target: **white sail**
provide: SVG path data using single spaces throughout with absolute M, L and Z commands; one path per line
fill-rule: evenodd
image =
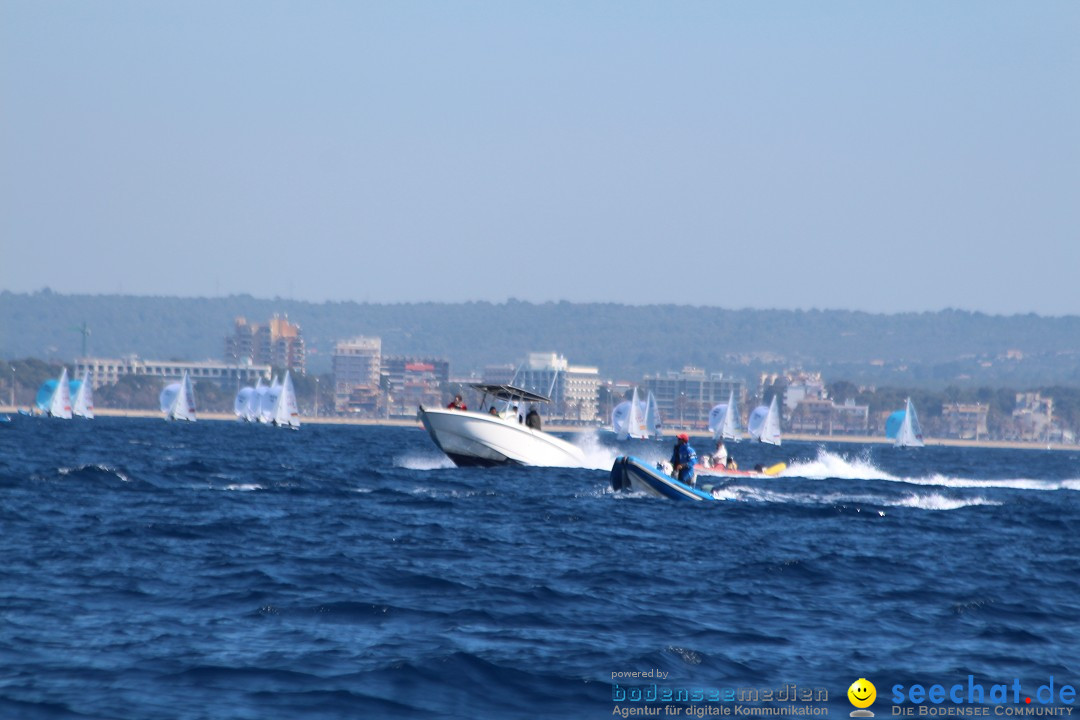
M 924 445 L 921 427 L 918 420 L 915 410 L 909 397 L 906 402 L 906 406 L 904 418 L 895 440 L 895 447 L 923 447 Z
M 176 399 L 180 392 L 181 387 L 180 383 L 172 383 L 165 386 L 162 390 L 159 396 L 160 410 L 168 416 L 171 411 Z
M 726 405 L 724 417 L 720 430 L 720 438 L 728 440 L 738 441 L 741 430 L 739 426 L 739 418 L 733 390 L 732 390 Z
M 62 371 L 51 399 L 47 410 L 48 416 L 65 419 L 72 419 L 72 409 L 70 393 L 70 388 L 67 377 L 66 366 Z
M 266 393 L 266 389 L 262 384 L 262 378 L 258 377 L 252 393 L 248 398 L 248 403 L 244 417 L 249 422 L 253 422 L 257 420 L 259 415 L 261 399 Z
M 752 438 L 764 443 L 776 445 L 781 445 L 780 421 L 776 395 L 768 407 L 760 406 L 752 412 L 748 424 L 748 431 Z
M 639 400 L 636 387 L 635 388 L 631 400 L 628 419 L 627 437 L 637 439 L 642 439 L 647 438 L 649 434 L 646 424 L 645 409 Z
M 765 443 L 779 446 L 781 443 L 780 418 L 777 401 L 777 396 L 774 395 L 764 422 L 759 441 Z
M 714 433 L 714 436 L 718 436 L 723 420 L 724 415 L 726 411 L 726 406 L 723 404 L 717 404 L 711 409 L 708 417 L 707 428 L 709 431 Z
M 173 383 L 166 386 L 161 393 L 159 398 L 162 410 L 165 414 L 167 420 L 175 420 L 196 421 L 196 410 L 193 390 L 190 378 L 186 370 L 180 383 Z
M 281 427 L 291 427 L 297 430 L 300 426 L 300 422 L 294 389 L 289 370 L 285 375 L 278 394 L 272 414 L 272 424 Z
M 281 385 L 275 376 L 271 381 L 271 386 L 267 388 L 262 388 L 259 396 L 258 409 L 256 419 L 262 423 L 271 423 L 274 418 L 274 410 L 279 396 L 281 392 Z
M 253 397 L 255 393 L 255 388 L 249 386 L 245 386 L 239 390 L 234 401 L 234 413 L 238 418 L 249 421 L 252 419 L 249 412 Z
M 769 410 L 769 406 L 757 406 L 750 414 L 748 418 L 747 432 L 754 441 L 760 438 L 761 432 L 764 426 L 764 422 Z
M 650 437 L 655 438 L 659 437 L 660 433 L 659 429 L 661 424 L 659 413 L 655 398 L 653 393 L 650 389 L 647 398 L 645 416 L 645 423 L 647 432 Z
M 255 398 L 252 404 L 252 419 L 261 422 L 270 422 L 270 409 L 272 406 L 272 400 L 270 396 L 270 389 L 265 385 L 259 385 L 255 390 Z
M 92 387 L 90 381 L 90 374 L 88 370 L 85 372 L 72 405 L 72 411 L 73 415 L 89 419 L 94 419 L 94 408 Z
M 196 421 L 196 413 L 195 400 L 192 383 L 186 370 L 182 382 L 183 398 L 184 402 L 180 407 L 184 420 L 192 421 Z
M 724 439 L 738 441 L 741 430 L 738 416 L 738 412 L 733 390 L 729 396 L 728 402 L 715 405 L 710 412 L 708 420 L 708 428 L 713 434 L 714 440 Z
M 625 439 L 628 426 L 628 418 L 630 410 L 630 401 L 624 401 L 615 406 L 612 413 L 612 431 L 622 439 Z

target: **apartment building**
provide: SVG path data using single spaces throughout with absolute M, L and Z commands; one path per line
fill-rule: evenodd
M 232 335 L 226 337 L 224 358 L 226 362 L 236 363 L 246 361 L 256 364 L 265 364 L 302 373 L 306 372 L 306 350 L 300 326 L 289 321 L 287 316 L 279 316 L 275 314 L 266 325 L 249 323 L 245 317 L 236 317 Z
M 381 350 L 381 338 L 360 336 L 336 343 L 332 357 L 332 368 L 335 390 L 334 395 L 336 411 L 374 415 L 378 410 L 380 398 L 380 381 L 382 357 Z

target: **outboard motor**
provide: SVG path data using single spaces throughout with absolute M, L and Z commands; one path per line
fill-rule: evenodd
M 610 480 L 613 490 L 617 492 L 625 489 L 629 490 L 629 485 L 626 478 L 626 470 L 625 472 L 626 458 L 623 456 L 617 457 L 610 472 Z

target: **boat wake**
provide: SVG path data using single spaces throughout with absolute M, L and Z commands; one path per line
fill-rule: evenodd
M 811 460 L 793 460 L 778 477 L 793 477 L 809 479 L 838 479 L 904 481 L 902 478 L 892 475 L 875 466 L 867 453 L 858 457 L 852 457 L 827 451 L 823 448 L 819 448 L 817 457 Z
M 976 506 L 999 506 L 1003 503 L 980 495 L 955 497 L 936 492 L 915 492 L 893 495 L 860 492 L 848 493 L 837 491 L 824 493 L 804 492 L 786 492 L 755 486 L 730 485 L 712 491 L 717 499 L 744 502 L 773 503 L 798 505 L 853 506 L 858 510 L 861 506 L 909 508 L 934 511 L 951 510 Z
M 597 431 L 593 431 L 573 436 L 572 442 L 583 451 L 585 458 L 585 468 L 597 470 L 610 470 L 617 457 L 622 454 L 619 449 L 603 444 Z
M 938 473 L 919 477 L 906 477 L 892 474 L 875 465 L 867 452 L 855 457 L 831 452 L 822 448 L 815 459 L 793 461 L 779 477 L 819 480 L 831 479 L 874 480 L 938 487 L 988 489 L 993 488 L 1050 491 L 1065 490 L 1080 491 L 1080 479 L 1065 479 L 1061 480 L 1014 478 L 997 478 L 979 479 L 950 476 Z

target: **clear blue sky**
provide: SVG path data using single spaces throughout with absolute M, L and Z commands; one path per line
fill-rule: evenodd
M 886 312 L 962 308 L 997 313 L 1080 314 L 1080 2 L 514 2 L 30 1 L 0 0 L 0 289 L 208 296 L 229 294 L 378 302 L 524 299 L 794 308 L 844 308 Z

